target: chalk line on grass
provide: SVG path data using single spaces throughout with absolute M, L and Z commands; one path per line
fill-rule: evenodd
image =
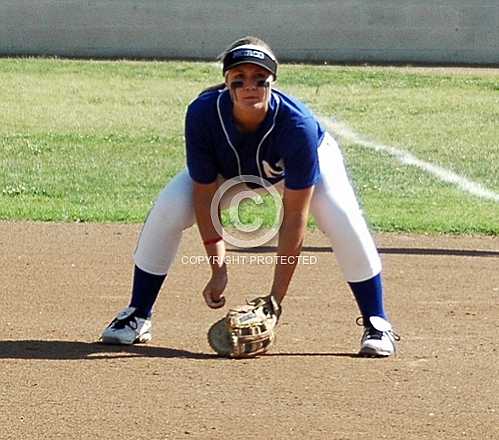
M 368 140 L 361 135 L 357 133 L 343 123 L 325 118 L 320 119 L 332 133 L 347 140 L 374 150 L 387 153 L 394 157 L 402 164 L 415 166 L 445 182 L 455 185 L 461 190 L 480 198 L 499 202 L 499 195 L 481 185 L 442 167 L 438 165 L 428 162 L 419 159 L 410 153 L 390 146 Z

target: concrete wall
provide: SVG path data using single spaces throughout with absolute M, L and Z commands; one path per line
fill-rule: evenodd
M 231 41 L 245 34 L 259 35 L 270 43 L 281 60 L 355 62 L 385 62 L 453 64 L 478 64 L 499 65 L 499 0 L 354 0 L 350 1 L 292 0 L 274 1 L 170 0 L 0 0 L 0 55 L 52 55 L 76 57 L 200 58 L 212 59 Z

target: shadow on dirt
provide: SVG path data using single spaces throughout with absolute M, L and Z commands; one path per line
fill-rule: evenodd
M 9 340 L 0 342 L 0 359 L 52 360 L 97 360 L 145 358 L 181 358 L 201 360 L 230 360 L 211 353 L 198 353 L 174 348 L 145 345 L 133 345 L 129 346 L 107 345 L 96 342 L 92 343 L 75 341 L 43 340 Z M 362 358 L 355 353 L 328 352 L 322 353 L 274 353 L 270 352 L 261 357 L 337 357 Z
M 362 356 L 357 353 L 335 352 L 314 352 L 292 353 L 274 353 L 266 353 L 264 357 L 339 357 L 358 358 L 362 359 L 367 357 Z
M 378 248 L 379 253 L 384 254 L 417 255 L 453 256 L 464 257 L 494 257 L 499 258 L 499 251 L 491 250 L 475 250 L 453 249 L 421 248 Z M 227 252 L 256 254 L 265 253 L 274 253 L 277 251 L 277 247 L 273 246 L 260 246 L 262 247 L 250 248 L 229 248 Z M 332 252 L 332 248 L 325 246 L 303 246 L 302 252 L 325 253 Z
M 217 359 L 217 355 L 213 353 L 197 353 L 173 348 L 144 345 L 121 346 L 117 345 L 107 345 L 96 342 L 92 343 L 75 341 L 43 340 L 10 340 L 6 341 L 0 341 L 0 359 L 31 359 L 54 360 L 94 360 L 128 358 L 140 357 L 169 358 L 185 358 L 202 360 Z

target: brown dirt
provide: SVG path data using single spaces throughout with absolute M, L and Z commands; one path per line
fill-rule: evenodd
M 224 312 L 208 310 L 199 295 L 210 269 L 205 266 L 182 264 L 181 256 L 203 255 L 195 229 L 187 232 L 175 265 L 161 295 L 155 311 L 153 344 L 124 348 L 95 344 L 101 329 L 128 300 L 132 265 L 131 255 L 140 226 L 70 224 L 0 223 L 2 337 L 0 341 L 0 439 L 224 439 L 228 438 L 269 439 L 499 439 L 499 319 L 499 238 L 393 235 L 376 236 L 384 263 L 387 308 L 402 339 L 397 357 L 382 360 L 356 358 L 361 329 L 353 323 L 359 312 L 321 233 L 308 234 L 304 255 L 317 256 L 317 264 L 299 267 L 287 299 L 276 345 L 269 354 L 253 360 L 227 360 L 214 357 L 206 341 L 206 329 Z M 273 272 L 268 264 L 233 264 L 230 268 L 229 305 L 239 304 L 249 295 L 266 293 Z M 231 255 L 252 255 L 233 251 Z

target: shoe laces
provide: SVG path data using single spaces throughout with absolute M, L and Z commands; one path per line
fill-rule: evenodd
M 381 340 L 383 335 L 387 335 L 392 341 L 400 341 L 401 337 L 397 333 L 392 330 L 382 331 L 378 330 L 371 325 L 367 319 L 367 325 L 365 319 L 361 316 L 356 319 L 357 325 L 365 328 L 364 334 L 362 340 L 372 339 Z
M 138 326 L 137 323 L 135 313 L 134 311 L 133 313 L 123 319 L 115 318 L 110 325 L 110 327 L 111 327 L 118 330 L 122 329 L 128 326 L 129 327 L 134 330 L 136 330 Z

